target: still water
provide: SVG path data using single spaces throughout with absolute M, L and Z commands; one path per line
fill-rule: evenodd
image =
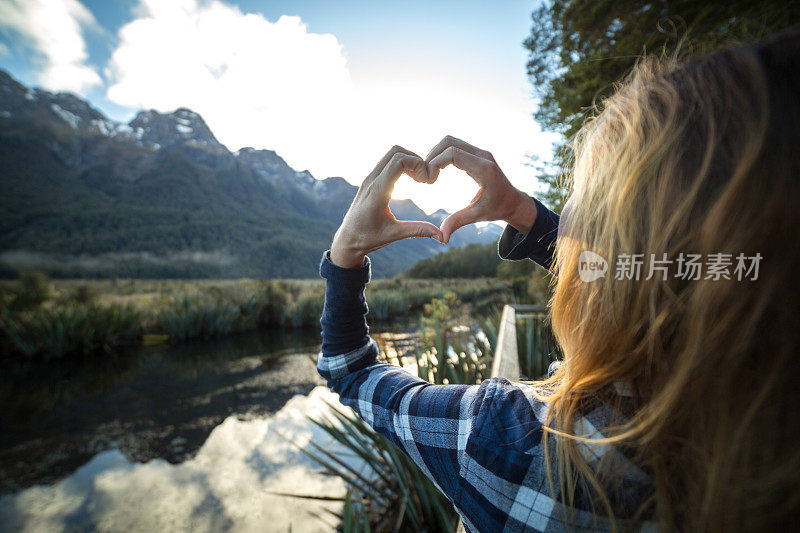
M 0 389 L 0 531 L 330 531 L 335 520 L 324 521 L 313 515 L 322 511 L 318 503 L 272 494 L 278 492 L 339 496 L 345 492 L 340 480 L 317 474 L 316 465 L 297 448 L 312 439 L 332 450 L 324 434 L 307 418 L 325 415 L 328 402 L 337 402 L 318 377 L 313 359 L 319 346 L 319 331 L 265 331 L 212 342 L 144 348 L 80 363 L 53 362 L 5 368 Z M 393 335 L 393 331 L 408 331 L 409 327 L 400 325 L 373 334 L 402 339 L 413 335 Z

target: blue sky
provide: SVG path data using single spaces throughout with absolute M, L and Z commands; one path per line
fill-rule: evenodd
M 542 133 L 530 115 L 535 108 L 525 70 L 527 54 L 521 43 L 528 33 L 535 1 L 344 2 L 316 1 L 271 2 L 262 1 L 142 0 L 95 1 L 61 0 L 0 0 L 0 66 L 26 84 L 80 93 L 114 120 L 128 121 L 142 107 L 168 111 L 183 105 L 201 113 L 220 140 L 233 150 L 245 146 L 274 149 L 298 170 L 309 169 L 318 178 L 339 174 L 357 185 L 387 149 L 397 143 L 424 155 L 444 134 L 453 134 L 492 152 L 513 183 L 532 193 L 536 186 L 528 156 L 550 158 L 552 135 Z M 477 188 L 460 170 L 446 171 L 435 186 L 421 186 L 405 178 L 398 182 L 394 197 L 411 197 L 428 212 L 443 207 L 451 211 L 467 203 Z

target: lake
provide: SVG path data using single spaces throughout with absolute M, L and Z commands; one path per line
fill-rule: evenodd
M 333 447 L 307 417 L 325 415 L 328 402 L 338 402 L 316 372 L 314 360 L 320 341 L 318 330 L 281 330 L 253 333 L 220 340 L 169 346 L 142 347 L 81 362 L 65 361 L 7 366 L 0 390 L 0 531 L 60 531 L 64 530 L 131 531 L 330 531 L 336 522 L 329 514 L 321 519 L 311 513 L 325 514 L 319 503 L 272 494 L 276 492 L 338 496 L 345 493 L 341 480 L 316 474 L 316 465 L 296 447 L 311 440 Z M 410 325 L 396 325 L 371 332 L 401 348 L 414 342 Z

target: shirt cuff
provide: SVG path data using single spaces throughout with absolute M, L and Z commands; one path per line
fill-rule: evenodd
M 341 267 L 333 263 L 330 259 L 330 249 L 323 254 L 319 269 L 320 276 L 332 282 L 355 286 L 361 286 L 367 284 L 371 278 L 371 265 L 369 257 L 365 256 L 364 264 L 360 267 L 352 268 L 347 268 Z
M 526 233 L 519 232 L 512 225 L 507 225 L 498 243 L 498 253 L 502 259 L 513 260 L 531 259 L 547 269 L 551 269 L 560 219 L 559 215 L 551 211 L 537 200 L 533 198 L 537 208 L 537 217 L 531 229 Z
M 369 342 L 369 330 L 366 320 L 368 309 L 364 294 L 365 285 L 369 282 L 371 273 L 369 258 L 365 258 L 364 265 L 356 268 L 344 268 L 336 265 L 330 261 L 329 252 L 325 251 L 320 264 L 319 274 L 327 280 L 323 310 L 320 322 L 322 330 L 322 356 L 331 356 L 353 351 Z

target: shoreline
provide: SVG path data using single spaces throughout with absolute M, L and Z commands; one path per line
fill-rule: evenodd
M 218 339 L 245 332 L 313 328 L 317 328 L 324 296 L 324 280 L 92 280 L 54 280 L 36 276 L 32 279 L 0 283 L 0 365 L 15 360 L 48 360 L 67 357 L 108 356 L 126 347 L 159 344 L 177 345 L 195 339 Z M 384 324 L 402 318 L 410 319 L 421 312 L 425 303 L 452 292 L 461 304 L 490 299 L 508 299 L 512 292 L 512 282 L 493 278 L 421 280 L 395 278 L 372 280 L 367 289 L 371 323 Z

